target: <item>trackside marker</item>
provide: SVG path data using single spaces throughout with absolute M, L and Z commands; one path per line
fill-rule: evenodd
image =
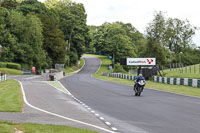
M 104 120 L 104 118 L 102 117 L 99 118 L 102 120 Z
M 105 122 L 107 126 L 108 124 L 110 127 L 111 123 L 109 122 Z
M 118 129 L 114 127 L 110 127 L 113 129 L 111 130 L 117 131 Z

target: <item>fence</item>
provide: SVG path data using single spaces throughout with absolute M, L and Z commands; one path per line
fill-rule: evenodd
M 0 82 L 7 80 L 7 76 L 2 74 L 0 74 Z
M 163 83 L 167 84 L 176 85 L 182 85 L 195 87 L 200 88 L 200 79 L 196 79 L 182 78 L 170 78 L 164 77 L 154 76 L 153 79 L 155 82 Z
M 195 87 L 200 88 L 200 79 L 196 79 L 184 78 L 169 78 L 165 77 L 153 76 L 153 81 L 161 83 L 169 84 L 174 85 L 182 85 Z M 109 77 L 121 78 L 123 79 L 134 80 L 135 78 L 135 76 L 128 75 L 120 73 L 111 73 L 110 72 Z
M 174 64 L 170 64 L 169 67 L 167 67 L 159 66 L 159 69 L 162 70 L 169 69 L 171 71 L 179 71 L 181 73 L 185 73 L 196 74 L 200 74 L 200 64 L 187 66 L 187 65 L 176 63 L 172 63 Z
M 135 76 L 123 74 L 121 73 L 109 73 L 109 77 L 122 78 L 123 79 L 134 80 L 135 78 Z

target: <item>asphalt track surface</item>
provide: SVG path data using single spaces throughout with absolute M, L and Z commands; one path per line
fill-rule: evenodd
M 61 80 L 61 82 L 74 96 L 82 101 L 87 105 L 93 109 L 102 116 L 121 132 L 126 133 L 200 133 L 200 99 L 192 97 L 185 96 L 149 89 L 144 89 L 141 97 L 134 96 L 133 91 L 131 86 L 110 82 L 100 80 L 92 77 L 91 74 L 95 73 L 98 69 L 100 65 L 100 60 L 94 57 L 84 56 L 85 61 L 85 65 L 83 69 L 78 73 L 74 75 L 68 77 Z
M 56 89 L 43 81 L 47 80 L 47 75 L 42 75 L 44 76 L 8 76 L 8 78 L 12 79 L 16 79 L 22 83 L 26 98 L 24 105 L 23 112 L 21 113 L 16 113 L 0 112 L 0 120 L 4 120 L 19 123 L 36 123 L 45 124 L 62 125 L 75 127 L 89 129 L 104 133 L 108 133 L 105 129 L 111 131 L 110 127 L 106 125 L 92 114 L 80 104 L 71 97 L 71 96 L 64 93 Z M 88 123 L 84 124 L 75 121 L 81 121 L 79 122 Z M 37 109 L 32 107 L 33 106 L 38 108 L 42 110 Z M 90 124 L 94 125 L 94 126 L 90 126 L 86 124 Z M 66 119 L 64 118 L 69 118 L 73 120 Z M 100 127 L 100 128 L 93 127 L 95 126 L 96 126 Z M 52 115 L 52 113 L 56 114 L 57 115 Z M 26 101 L 26 99 L 28 101 L 28 105 Z M 60 116 L 62 117 L 58 117 L 58 115 Z M 105 130 L 100 129 L 101 128 Z M 40 111 L 43 110 L 45 111 Z

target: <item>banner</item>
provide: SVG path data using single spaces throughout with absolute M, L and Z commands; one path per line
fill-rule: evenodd
M 141 66 L 150 65 L 156 65 L 156 58 L 127 58 L 127 65 L 143 65 Z

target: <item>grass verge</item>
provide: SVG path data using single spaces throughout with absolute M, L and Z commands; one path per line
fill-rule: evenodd
M 80 69 L 84 64 L 84 59 L 82 58 L 80 58 L 80 64 L 78 68 L 77 66 L 67 67 L 65 68 L 64 71 L 66 74 L 67 75 L 71 75 L 69 74 Z
M 27 123 L 23 124 L 18 124 L 7 122 L 0 122 L 0 129 L 2 133 L 14 133 L 16 127 L 19 131 L 23 131 L 25 133 L 98 133 L 95 131 L 93 131 L 85 129 L 76 128 L 65 126 L 52 125 L 36 124 Z
M 8 75 L 23 75 L 24 72 L 19 70 L 12 69 L 6 68 L 0 68 L 0 72 Z
M 176 68 L 178 69 L 173 69 L 169 70 L 171 69 L 164 70 L 165 76 L 166 77 L 182 78 L 187 78 L 200 79 L 200 64 L 196 64 L 198 65 L 193 65 L 185 67 L 182 68 L 180 72 L 180 69 Z
M 18 82 L 14 80 L 8 79 L 8 80 L 1 82 L 0 83 L 0 112 L 21 112 L 23 107 L 23 100 L 21 92 L 20 86 Z
M 178 94 L 182 94 L 191 96 L 195 96 L 200 97 L 200 88 L 195 88 L 187 86 L 177 85 L 172 85 L 159 83 L 151 81 L 147 81 L 147 83 L 145 87 L 146 88 L 150 88 L 164 91 L 173 92 Z M 133 81 L 124 79 L 116 78 L 105 76 L 101 76 L 101 72 L 110 72 L 105 68 L 108 68 L 108 65 L 111 63 L 107 60 L 110 60 L 105 56 L 98 56 L 94 55 L 97 57 L 102 60 L 102 65 L 99 71 L 95 74 L 93 74 L 93 77 L 103 80 L 119 83 L 123 84 L 132 85 L 133 85 Z
M 112 62 L 110 59 L 109 60 L 107 56 L 99 55 L 94 55 L 88 54 L 86 55 L 93 56 L 94 56 L 100 59 L 102 64 L 101 65 L 100 69 L 99 70 L 96 74 L 93 74 L 93 77 L 97 78 L 101 78 L 106 79 L 106 77 L 105 76 L 101 76 L 102 72 L 110 72 L 112 71 L 108 70 L 108 66 L 113 63 Z

